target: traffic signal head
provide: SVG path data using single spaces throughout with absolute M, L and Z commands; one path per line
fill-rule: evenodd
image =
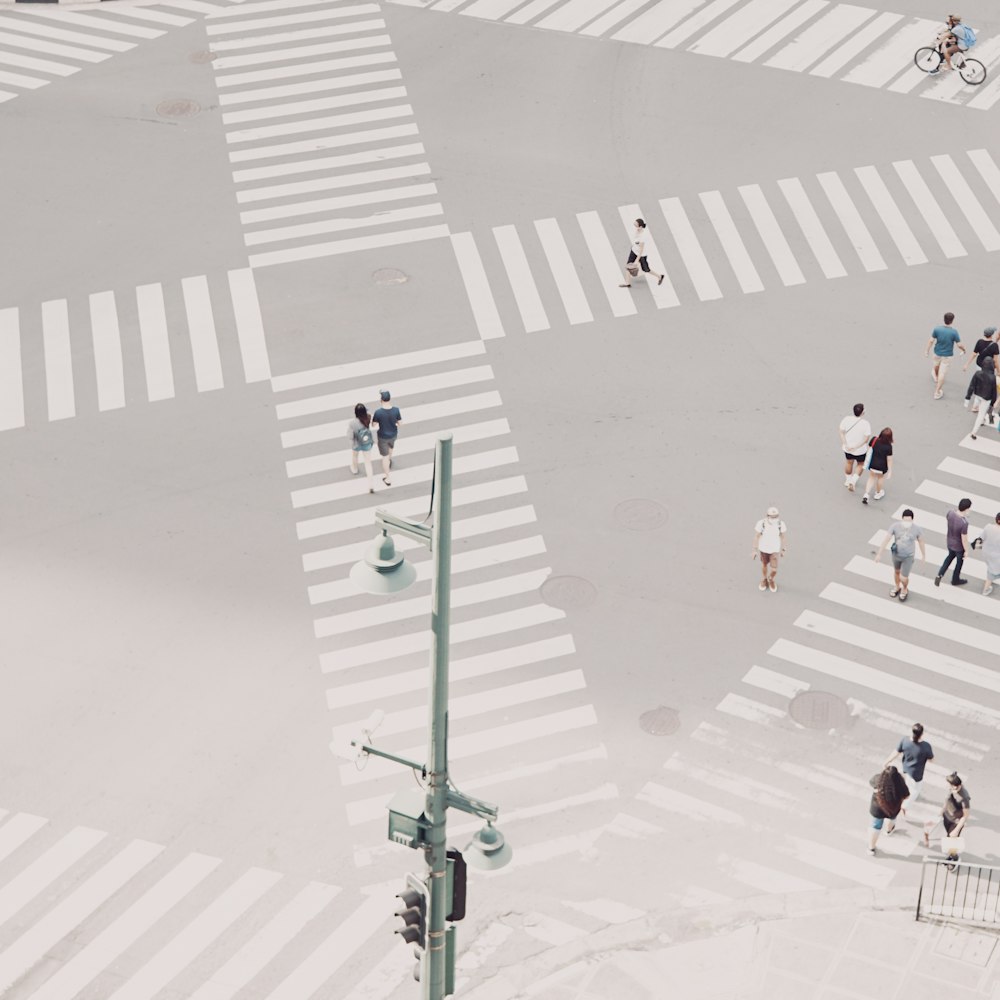
M 415 944 L 421 948 L 425 948 L 426 938 L 426 924 L 427 902 L 425 894 L 411 888 L 407 888 L 396 895 L 400 902 L 395 915 L 402 919 L 404 926 L 396 929 L 394 933 L 399 935 L 409 944 Z

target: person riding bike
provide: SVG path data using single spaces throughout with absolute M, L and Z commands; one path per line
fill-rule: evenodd
M 968 26 L 962 23 L 961 18 L 957 15 L 952 14 L 948 16 L 946 29 L 938 36 L 936 44 L 939 52 L 943 55 L 947 70 L 953 70 L 951 59 L 956 52 L 967 52 L 976 42 L 975 32 Z M 930 71 L 934 73 L 939 72 L 939 67 Z

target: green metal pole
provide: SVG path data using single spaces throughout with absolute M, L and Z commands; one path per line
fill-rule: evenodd
M 430 730 L 428 757 L 429 779 L 425 809 L 429 824 L 425 854 L 429 870 L 429 908 L 427 926 L 427 970 L 423 994 L 424 1000 L 444 1000 L 446 985 L 446 947 L 445 926 L 448 903 L 446 888 L 447 874 L 446 835 L 448 783 L 447 741 L 448 737 L 448 690 L 450 622 L 452 498 L 452 434 L 438 438 L 435 449 L 434 494 L 436 509 L 432 531 L 433 574 L 432 587 Z

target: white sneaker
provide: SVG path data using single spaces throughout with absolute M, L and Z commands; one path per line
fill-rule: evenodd
M 883 491 L 879 491 L 874 494 L 873 499 L 877 501 L 883 498 L 886 492 Z
M 970 402 L 967 398 L 963 403 L 963 407 L 967 409 L 968 409 L 970 405 Z

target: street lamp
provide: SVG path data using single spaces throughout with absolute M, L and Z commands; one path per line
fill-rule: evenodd
M 487 826 L 472 839 L 469 863 L 492 870 L 508 863 L 513 852 L 495 826 L 497 806 L 464 795 L 450 786 L 447 761 L 452 499 L 452 434 L 442 434 L 436 442 L 430 514 L 422 523 L 411 522 L 380 508 L 375 511 L 376 525 L 381 529 L 364 560 L 353 567 L 349 576 L 362 591 L 383 596 L 400 592 L 416 580 L 416 570 L 397 552 L 390 532 L 427 544 L 433 555 L 431 617 L 429 735 L 426 764 L 421 764 L 377 749 L 367 741 L 350 741 L 363 754 L 380 756 L 421 772 L 427 782 L 423 808 L 403 805 L 409 797 L 405 792 L 390 803 L 389 839 L 415 849 L 423 847 L 428 868 L 426 973 L 421 984 L 423 1000 L 442 1000 L 448 993 L 448 942 L 454 942 L 454 932 L 446 934 L 445 925 L 450 908 L 446 836 L 447 808 L 453 807 L 487 820 Z

